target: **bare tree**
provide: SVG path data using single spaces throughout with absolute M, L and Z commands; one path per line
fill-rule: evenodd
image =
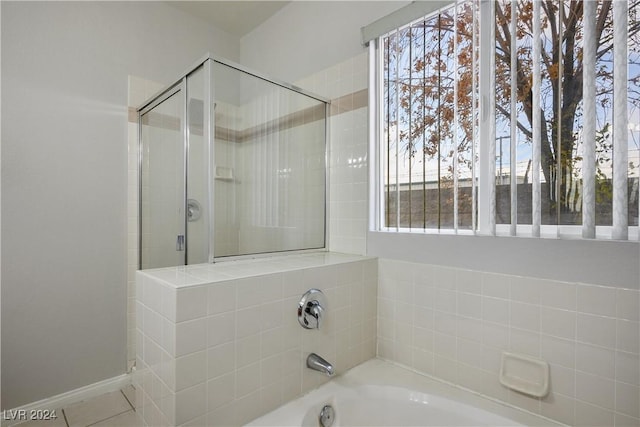
M 475 3 L 466 2 L 457 6 L 457 14 L 450 8 L 433 17 L 417 23 L 388 38 L 385 48 L 385 73 L 390 84 L 387 92 L 389 108 L 387 121 L 400 128 L 398 143 L 411 159 L 422 156 L 426 159 L 459 155 L 458 165 L 471 165 L 469 153 L 475 127 L 472 89 L 476 70 L 473 63 L 478 53 L 473 50 Z M 583 92 L 583 0 L 543 0 L 541 4 L 541 78 L 543 82 L 541 93 L 541 160 L 543 177 L 550 187 L 548 208 L 553 212 L 559 207 L 561 214 L 568 218 L 575 214 L 577 208 L 569 196 L 579 177 L 580 158 L 578 151 L 581 124 Z M 521 136 L 530 143 L 533 123 L 532 56 L 533 30 L 532 26 L 533 4 L 531 0 L 517 0 L 516 46 L 511 46 L 511 1 L 497 0 L 496 5 L 496 42 L 495 47 L 496 69 L 496 118 L 509 124 L 511 80 L 516 82 L 517 103 L 516 126 Z M 613 35 L 612 0 L 600 0 L 597 6 L 596 36 L 598 41 L 596 80 L 599 110 L 602 116 L 610 115 L 613 83 L 612 63 Z M 602 170 L 610 160 L 611 140 L 609 121 L 603 120 L 599 125 L 597 141 L 599 155 L 598 174 L 601 181 L 607 181 L 607 174 Z M 638 0 L 630 1 L 629 47 L 632 59 L 638 57 L 639 42 Z M 640 107 L 638 67 L 630 68 L 629 99 L 636 108 Z M 457 141 L 453 144 L 454 128 L 454 112 L 458 118 Z M 516 50 L 517 68 L 511 71 L 512 48 Z M 439 179 L 446 180 L 452 173 L 450 168 L 439 174 Z M 609 191 L 605 182 L 597 188 L 602 192 Z M 551 190 L 559 186 L 558 195 Z

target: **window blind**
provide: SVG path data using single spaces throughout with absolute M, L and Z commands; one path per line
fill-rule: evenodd
M 637 239 L 640 118 L 640 90 L 639 1 L 629 1 L 489 1 L 466 1 L 440 3 L 438 10 L 388 31 L 377 40 L 378 53 L 380 177 L 381 228 L 454 232 L 469 230 L 479 234 L 545 237 L 576 236 L 622 240 Z

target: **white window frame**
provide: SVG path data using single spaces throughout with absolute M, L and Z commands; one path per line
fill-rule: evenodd
M 384 69 L 383 56 L 379 47 L 380 41 L 387 33 L 368 41 L 369 61 L 369 182 L 369 230 L 374 231 L 425 234 L 535 237 L 548 238 L 583 239 L 583 225 L 562 225 L 526 224 L 496 224 L 495 189 L 495 151 L 495 81 L 493 77 L 495 68 L 495 56 L 492 49 L 482 49 L 489 43 L 493 45 L 495 38 L 495 25 L 480 25 L 479 68 L 479 127 L 478 138 L 474 143 L 478 152 L 477 179 L 477 202 L 478 214 L 471 230 L 455 228 L 447 229 L 388 227 L 384 226 L 384 190 L 383 173 L 384 149 L 379 137 L 384 134 L 381 103 L 384 82 L 380 70 Z M 495 19 L 495 1 L 480 0 L 480 20 Z M 616 234 L 615 226 L 596 226 L 594 238 L 598 240 L 617 240 L 612 237 Z M 628 238 L 621 241 L 638 241 L 639 237 L 638 226 L 627 226 Z M 446 8 L 457 2 L 440 2 L 438 9 L 430 14 Z M 541 0 L 534 0 L 537 4 Z

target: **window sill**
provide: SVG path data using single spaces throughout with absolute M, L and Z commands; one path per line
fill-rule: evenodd
M 617 241 L 610 238 L 612 226 L 598 226 L 596 229 L 596 239 L 582 239 L 582 230 L 580 226 L 548 226 L 542 225 L 540 238 L 545 239 L 563 239 L 574 240 L 597 241 Z M 384 227 L 379 232 L 407 233 L 427 235 L 448 235 L 471 236 L 484 236 L 483 234 L 475 233 L 469 229 L 460 229 L 456 231 L 452 229 L 439 229 L 406 228 Z M 529 225 L 517 225 L 517 236 L 510 236 L 510 226 L 507 224 L 496 224 L 496 236 L 501 237 L 511 237 L 534 238 L 532 235 L 532 227 Z M 621 242 L 629 242 L 633 243 L 638 241 L 638 226 L 631 226 L 629 229 L 629 239 Z
M 617 287 L 633 289 L 640 289 L 640 246 L 637 241 L 626 241 L 490 236 L 467 234 L 449 234 L 423 231 L 397 232 L 393 228 L 393 232 L 377 231 L 369 231 L 367 239 L 367 255 L 393 259 L 487 272 Z

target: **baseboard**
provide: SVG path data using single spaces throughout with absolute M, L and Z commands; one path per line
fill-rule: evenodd
M 108 379 L 38 401 L 14 409 L 2 411 L 1 424 L 2 427 L 7 427 L 18 424 L 29 419 L 29 415 L 35 411 L 50 410 L 58 410 L 57 416 L 62 417 L 61 409 L 75 403 L 95 397 L 105 393 L 119 390 L 132 383 L 132 374 L 124 374 L 119 376 Z M 18 416 L 24 414 L 27 418 L 20 417 Z

